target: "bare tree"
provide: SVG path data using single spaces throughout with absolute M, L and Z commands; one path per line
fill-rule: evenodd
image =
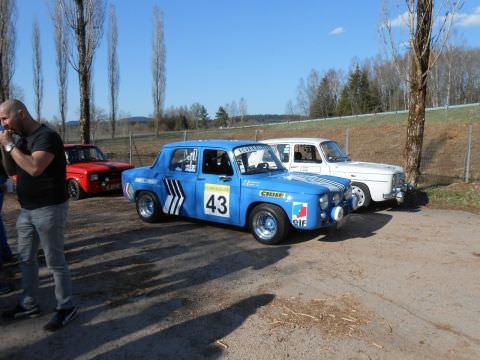
M 297 107 L 302 115 L 308 115 L 310 111 L 310 108 L 315 98 L 318 88 L 320 84 L 320 75 L 317 70 L 313 69 L 310 72 L 306 82 L 301 77 L 299 84 L 297 88 Z
M 438 58 L 446 41 L 455 13 L 462 1 L 450 0 L 443 0 L 441 11 L 445 10 L 445 16 L 435 16 L 433 0 L 405 0 L 407 10 L 405 20 L 409 30 L 409 43 L 408 47 L 410 60 L 409 85 L 409 112 L 407 126 L 407 137 L 404 152 L 404 162 L 406 174 L 406 180 L 413 185 L 417 185 L 419 180 L 424 131 L 427 87 L 428 74 Z M 386 20 L 383 27 L 390 41 L 393 56 L 398 58 L 398 49 L 393 42 L 392 21 Z M 437 34 L 433 34 L 433 25 L 436 18 L 440 20 Z M 432 47 L 437 49 L 435 54 L 431 51 Z
M 0 3 L 0 102 L 3 102 L 11 96 L 12 86 L 11 82 L 14 72 L 16 35 L 15 26 L 15 22 L 16 4 L 15 0 L 1 0 Z
M 235 118 L 237 118 L 239 112 L 237 104 L 235 100 L 234 100 L 229 104 L 225 104 L 223 107 L 228 114 L 229 116 L 229 124 L 226 125 L 230 126 L 234 126 L 235 124 Z
M 110 112 L 111 134 L 112 140 L 115 136 L 115 129 L 118 104 L 119 80 L 119 68 L 117 54 L 118 32 L 115 8 L 113 4 L 110 5 L 109 19 L 108 42 L 108 68 L 110 91 Z
M 292 116 L 296 114 L 295 110 L 295 107 L 292 100 L 289 100 L 286 105 L 285 108 L 285 114 L 294 117 Z
M 62 139 L 66 141 L 66 123 L 67 101 L 67 63 L 68 51 L 70 43 L 69 42 L 68 36 L 65 35 L 68 30 L 63 16 L 60 1 L 62 0 L 57 0 L 56 3 L 54 15 L 55 37 L 56 57 L 57 75 L 58 93 L 59 109 L 61 121 L 61 129 Z
M 41 54 L 40 31 L 39 24 L 36 18 L 34 21 L 32 32 L 33 63 L 33 85 L 35 97 L 35 105 L 36 117 L 38 121 L 41 121 L 41 108 L 43 97 L 43 82 L 42 67 Z
M 242 96 L 239 101 L 238 110 L 239 110 L 240 118 L 240 122 L 243 123 L 244 121 L 244 119 L 248 112 L 247 111 L 247 103 L 246 101 Z
M 158 137 L 160 121 L 162 116 L 164 103 L 166 82 L 165 64 L 166 58 L 166 53 L 164 39 L 164 30 L 163 15 L 156 5 L 153 10 L 154 20 L 153 30 L 152 51 L 152 93 L 154 109 L 155 125 L 155 133 Z
M 76 44 L 76 54 L 72 50 L 69 54 L 69 62 L 78 74 L 80 90 L 80 143 L 85 144 L 90 143 L 90 103 L 91 77 L 94 55 L 102 37 L 105 11 L 105 0 L 60 0 L 60 2 L 66 22 L 70 30 L 70 36 L 75 38 Z

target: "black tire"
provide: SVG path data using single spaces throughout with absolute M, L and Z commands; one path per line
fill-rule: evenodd
M 353 194 L 356 194 L 358 199 L 358 208 L 366 208 L 370 205 L 371 201 L 371 197 L 370 192 L 368 188 L 368 186 L 363 183 L 352 182 L 352 190 Z
M 136 209 L 139 216 L 142 221 L 149 223 L 153 223 L 159 221 L 163 214 L 161 209 L 160 204 L 156 195 L 150 192 L 146 191 L 141 191 L 138 195 L 136 199 Z
M 248 221 L 249 227 L 256 240 L 263 244 L 270 245 L 277 244 L 283 241 L 287 238 L 290 227 L 290 224 L 288 218 L 281 207 L 271 204 L 261 204 L 253 208 L 249 215 Z
M 69 195 L 72 200 L 79 200 L 85 197 L 86 195 L 80 185 L 76 180 L 72 179 L 70 180 L 69 180 L 67 184 L 68 190 Z

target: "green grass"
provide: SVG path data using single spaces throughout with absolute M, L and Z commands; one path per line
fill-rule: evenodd
M 449 209 L 459 209 L 480 214 L 480 186 L 477 184 L 455 184 L 445 187 L 434 187 L 423 189 L 427 194 L 429 201 L 428 206 L 436 208 Z

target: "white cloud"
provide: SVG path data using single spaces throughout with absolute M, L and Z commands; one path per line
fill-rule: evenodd
M 344 33 L 345 31 L 343 27 L 338 27 L 334 29 L 328 34 L 333 35 L 338 35 Z
M 457 13 L 455 16 L 455 24 L 459 26 L 466 27 L 480 26 L 480 6 L 479 6 L 471 13 Z
M 389 20 L 389 23 L 392 28 L 397 27 L 408 27 L 409 21 L 409 16 L 407 11 L 404 12 L 404 13 L 400 15 L 396 18 L 392 20 Z

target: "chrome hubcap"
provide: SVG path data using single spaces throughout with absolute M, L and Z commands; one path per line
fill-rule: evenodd
M 147 218 L 152 216 L 154 212 L 154 203 L 152 199 L 147 197 L 146 197 L 139 199 L 139 211 L 141 215 L 141 216 Z
M 259 213 L 255 216 L 254 223 L 254 230 L 258 237 L 264 240 L 269 240 L 274 237 L 277 231 L 277 222 L 275 218 L 268 212 L 263 211 Z
M 356 206 L 360 207 L 363 206 L 365 200 L 365 196 L 364 192 L 360 188 L 356 186 L 352 186 L 352 191 L 355 195 L 356 194 L 358 201 L 358 205 Z

